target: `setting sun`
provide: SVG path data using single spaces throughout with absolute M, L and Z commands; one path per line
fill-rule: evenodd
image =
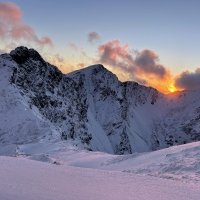
M 168 88 L 169 92 L 172 93 L 176 91 L 177 91 L 177 89 L 172 83 Z

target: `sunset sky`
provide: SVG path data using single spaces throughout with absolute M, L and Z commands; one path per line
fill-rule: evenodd
M 196 0 L 169 0 L 165 1 L 157 0 L 122 0 L 103 0 L 99 1 L 91 0 L 17 0 L 13 1 L 0 1 L 0 53 L 8 52 L 19 45 L 24 45 L 38 50 L 41 55 L 51 63 L 56 65 L 65 73 L 96 63 L 101 63 L 118 76 L 121 81 L 134 80 L 142 84 L 155 87 L 159 90 L 166 93 L 181 89 L 200 89 L 200 53 L 200 1 Z

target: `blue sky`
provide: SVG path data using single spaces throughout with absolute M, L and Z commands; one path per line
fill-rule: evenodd
M 36 0 L 32 1 L 22 0 L 14 1 L 21 7 L 24 14 L 24 19 L 27 23 L 32 25 L 41 35 L 48 33 L 55 41 L 59 45 L 72 41 L 89 48 L 85 43 L 84 38 L 88 31 L 95 31 L 102 35 L 103 40 L 118 39 L 128 44 L 135 49 L 142 49 L 146 48 L 155 50 L 159 55 L 161 62 L 176 71 L 187 68 L 193 68 L 198 67 L 200 60 L 199 52 L 200 42 L 199 36 L 200 34 L 200 1 L 196 0 L 185 1 L 181 0 L 170 0 L 166 1 L 156 0 L 139 0 L 141 1 L 127 0 L 119 1 L 113 0 L 103 0 L 99 1 L 89 0 Z
M 76 60 L 76 54 L 70 54 L 70 50 L 65 47 L 70 43 L 74 43 L 88 54 L 91 59 L 97 54 L 99 45 L 115 39 L 120 40 L 122 44 L 128 44 L 131 49 L 142 51 L 144 49 L 149 49 L 155 51 L 159 57 L 159 62 L 168 68 L 174 74 L 178 74 L 185 70 L 194 70 L 199 66 L 200 62 L 199 50 L 200 44 L 200 11 L 200 1 L 196 0 L 167 0 L 169 1 L 155 0 L 105 0 L 98 1 L 92 0 L 13 0 L 12 2 L 19 6 L 23 14 L 23 21 L 32 27 L 39 36 L 47 35 L 53 40 L 55 52 L 67 58 L 66 59 L 73 56 Z M 92 45 L 87 42 L 87 34 L 92 31 L 98 33 L 101 37 L 99 41 Z M 77 54 L 77 59 L 81 60 L 83 57 Z

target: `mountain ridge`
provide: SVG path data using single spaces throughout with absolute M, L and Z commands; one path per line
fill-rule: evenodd
M 51 141 L 51 137 L 57 140 L 71 140 L 77 145 L 91 150 L 100 151 L 116 154 L 123 154 L 156 150 L 170 146 L 200 140 L 199 128 L 199 111 L 200 103 L 198 103 L 199 96 L 198 92 L 189 92 L 185 91 L 173 96 L 165 95 L 150 87 L 143 86 L 135 82 L 122 82 L 118 80 L 117 76 L 108 70 L 101 64 L 94 65 L 64 75 L 58 68 L 46 62 L 36 50 L 23 47 L 18 47 L 9 54 L 0 55 L 0 63 L 1 77 L 6 76 L 5 80 L 4 87 L 0 88 L 0 92 L 4 91 L 7 96 L 13 96 L 5 90 L 9 87 L 13 94 L 17 93 L 17 98 L 14 94 L 13 98 L 29 109 L 30 116 L 34 115 L 37 122 L 43 121 L 48 126 L 52 128 L 41 136 Z M 0 132 L 0 141 L 4 141 L 4 144 L 9 144 L 9 135 L 4 130 Z M 37 133 L 34 137 L 41 139 L 39 131 L 40 127 L 36 125 L 38 129 Z M 13 135 L 20 135 L 13 126 L 12 122 L 13 127 Z M 29 135 L 27 131 L 25 138 L 29 141 Z M 2 98 L 2 104 L 7 104 L 5 99 Z M 11 144 L 19 144 L 13 139 Z M 20 127 L 23 127 L 23 123 L 19 120 Z M 187 106 L 193 102 L 193 107 Z M 1 128 L 5 125 L 2 121 Z M 8 120 L 12 116 L 6 116 Z M 26 140 L 22 142 L 26 143 Z

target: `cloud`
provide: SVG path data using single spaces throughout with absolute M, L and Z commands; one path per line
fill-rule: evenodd
M 75 51 L 78 51 L 79 49 L 79 48 L 75 43 L 71 42 L 67 44 L 69 45 L 67 46 L 71 47 L 69 48 Z
M 78 68 L 82 68 L 87 65 L 84 63 L 78 63 L 77 66 Z
M 100 45 L 98 49 L 99 55 L 99 62 L 110 65 L 116 67 L 121 68 L 121 69 L 126 71 L 129 72 L 133 69 L 134 71 L 134 67 L 130 65 L 134 62 L 134 61 L 130 52 L 128 45 L 122 45 L 119 40 L 113 40 L 101 45 Z
M 147 73 L 149 73 L 154 74 L 158 76 L 163 77 L 167 74 L 167 71 L 163 65 L 157 63 L 158 58 L 157 54 L 153 51 L 149 50 L 143 50 L 136 56 L 135 63 L 138 67 L 141 70 Z
M 55 54 L 43 53 L 43 55 L 47 61 L 56 66 L 60 66 L 61 64 L 65 63 L 65 61 L 64 57 L 57 53 Z
M 112 40 L 103 44 L 98 47 L 98 58 L 95 62 L 101 63 L 107 65 L 112 68 L 112 71 L 117 74 L 122 81 L 131 80 L 137 81 L 139 83 L 147 86 L 151 86 L 155 88 L 162 92 L 167 93 L 172 90 L 173 84 L 174 82 L 173 77 L 170 72 L 166 67 L 159 63 L 158 55 L 154 51 L 146 49 L 141 51 L 137 51 L 130 49 L 129 44 L 123 44 L 118 40 Z
M 200 68 L 198 68 L 193 72 L 186 71 L 181 73 L 176 79 L 175 83 L 176 87 L 180 88 L 181 89 L 191 90 L 200 89 Z
M 59 54 L 55 54 L 54 56 L 57 62 L 62 63 L 64 62 L 64 58 L 60 55 Z
M 99 34 L 96 32 L 89 32 L 88 35 L 88 40 L 91 44 L 92 43 L 99 40 L 101 38 L 100 34 Z
M 21 10 L 16 4 L 12 3 L 0 3 L 0 38 L 11 38 L 15 40 L 24 40 L 33 42 L 41 46 L 48 45 L 53 45 L 53 44 L 52 40 L 48 37 L 47 36 L 40 38 L 35 32 L 32 27 L 24 23 L 22 19 L 22 12 Z
M 149 50 L 144 50 L 140 52 L 134 53 L 134 52 L 130 50 L 129 46 L 127 44 L 123 45 L 119 40 L 113 40 L 101 45 L 100 45 L 98 49 L 99 55 L 99 62 L 110 65 L 111 66 L 119 68 L 124 71 L 125 71 L 130 74 L 133 78 L 137 79 L 141 79 L 139 75 L 144 74 L 147 76 L 154 76 L 159 78 L 163 78 L 168 75 L 168 70 L 162 65 L 157 63 L 158 59 L 158 58 L 157 54 L 153 51 Z
M 0 12 L 1 10 L 0 14 L 1 18 L 5 19 L 10 24 L 14 24 L 20 21 L 22 17 L 22 13 L 21 10 L 16 4 L 12 3 L 0 3 Z
M 4 28 L 1 26 L 0 27 L 0 37 L 4 37 L 6 33 Z M 0 23 L 0 25 L 1 25 L 1 24 Z

